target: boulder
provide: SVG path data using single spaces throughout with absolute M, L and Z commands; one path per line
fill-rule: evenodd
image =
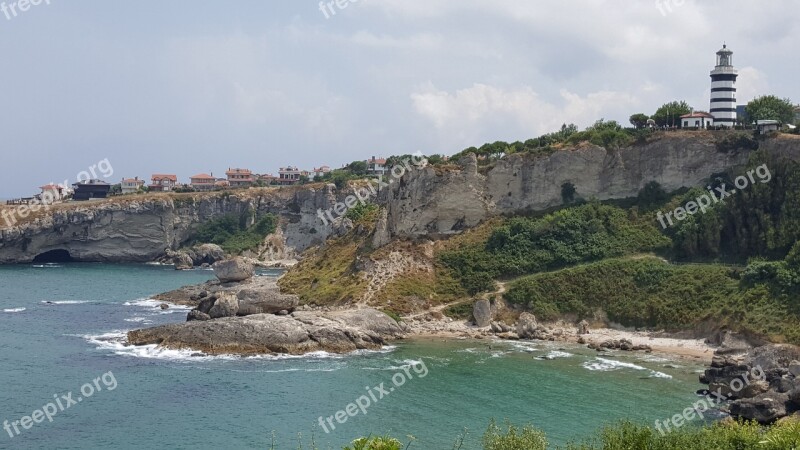
M 362 349 L 379 349 L 390 340 L 405 337 L 405 332 L 390 316 L 373 309 L 362 309 L 328 312 L 298 312 L 285 316 L 263 314 L 244 317 L 227 317 L 215 320 L 194 320 L 180 324 L 172 324 L 128 332 L 128 343 L 132 345 L 148 345 L 157 344 L 164 348 L 183 349 L 189 348 L 209 354 L 236 354 L 243 355 L 279 353 L 296 355 L 317 351 L 344 353 Z M 193 316 L 204 317 L 196 312 Z M 220 301 L 226 301 L 224 296 Z
M 238 314 L 239 308 L 238 300 L 235 295 L 227 294 L 218 298 L 209 312 L 209 316 L 213 319 L 217 319 L 225 317 L 234 317 Z
M 159 306 L 161 310 L 165 310 L 169 309 L 169 305 L 165 303 L 163 303 Z
M 239 307 L 238 315 L 245 316 L 259 314 L 275 314 L 283 310 L 292 311 L 299 305 L 299 297 L 295 295 L 281 294 L 276 286 L 271 288 L 247 289 L 240 290 L 237 295 Z
M 190 311 L 187 317 L 187 322 L 194 321 L 205 321 L 212 320 L 212 318 L 207 314 L 197 310 L 194 310 Z
M 218 297 L 214 296 L 202 299 L 196 309 L 203 313 L 208 314 L 216 301 Z
M 216 276 L 222 283 L 233 282 L 239 282 L 247 280 L 253 277 L 254 273 L 254 269 L 253 265 L 242 258 L 237 257 L 229 260 L 219 261 L 213 265 L 213 269 Z
M 171 261 L 175 266 L 176 270 L 191 270 L 194 266 L 192 258 L 184 252 L 174 252 L 171 256 Z
M 589 324 L 586 320 L 582 320 L 578 325 L 578 329 L 577 331 L 578 335 L 586 335 L 590 333 L 589 330 Z
M 787 404 L 790 395 L 772 392 L 764 393 L 752 398 L 742 399 L 732 402 L 729 407 L 732 416 L 749 420 L 754 420 L 765 425 L 773 422 L 778 419 L 787 415 Z
M 522 339 L 528 339 L 532 338 L 538 328 L 538 324 L 535 315 L 525 312 L 519 316 L 516 325 L 516 331 L 518 336 Z
M 225 252 L 219 245 L 213 244 L 203 244 L 193 248 L 193 261 L 196 266 L 201 266 L 205 264 L 212 265 L 217 262 L 225 259 Z
M 477 301 L 473 307 L 473 317 L 474 317 L 476 326 L 483 328 L 484 327 L 488 327 L 491 323 L 492 317 L 490 301 L 483 299 Z

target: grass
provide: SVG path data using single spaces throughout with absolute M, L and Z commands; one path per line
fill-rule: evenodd
M 302 261 L 279 280 L 279 284 L 282 290 L 299 295 L 303 304 L 330 305 L 344 304 L 361 297 L 366 289 L 366 281 L 355 268 L 355 263 L 359 250 L 360 240 L 352 234 L 338 239 L 329 240 L 324 247 L 312 249 L 304 254 Z

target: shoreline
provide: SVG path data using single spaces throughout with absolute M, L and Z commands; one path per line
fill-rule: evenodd
M 604 328 L 591 329 L 587 335 L 579 335 L 573 330 L 553 340 L 509 338 L 507 333 L 493 333 L 489 327 L 478 328 L 463 321 L 453 321 L 449 322 L 445 319 L 433 322 L 425 322 L 421 324 L 417 322 L 407 323 L 409 327 L 408 336 L 403 340 L 460 340 L 465 339 L 502 341 L 503 342 L 547 342 L 562 343 L 579 346 L 588 350 L 591 343 L 598 344 L 608 341 L 627 339 L 635 346 L 647 345 L 651 350 L 640 350 L 624 351 L 625 354 L 650 354 L 702 364 L 708 366 L 711 362 L 715 351 L 718 347 L 708 344 L 705 339 L 698 339 L 676 338 L 664 336 L 662 332 L 632 331 Z M 597 355 L 603 355 L 606 351 L 597 351 Z M 563 326 L 561 322 L 550 326 Z

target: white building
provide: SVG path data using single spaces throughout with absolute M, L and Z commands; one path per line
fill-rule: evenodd
M 680 124 L 681 128 L 710 128 L 714 126 L 715 122 L 715 117 L 708 113 L 701 111 L 696 111 L 689 114 L 680 116 Z
M 723 48 L 717 52 L 717 56 L 716 67 L 711 72 L 711 93 L 710 108 L 709 112 L 714 116 L 714 125 L 732 127 L 735 125 L 737 117 L 736 94 L 736 84 L 738 72 L 733 65 L 732 51 L 723 44 Z
M 144 180 L 141 180 L 136 177 L 132 179 L 123 179 L 121 183 L 121 192 L 123 195 L 130 194 L 134 194 L 138 192 L 144 185 Z

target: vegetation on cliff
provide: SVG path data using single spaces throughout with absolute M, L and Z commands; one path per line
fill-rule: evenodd
M 192 243 L 210 243 L 220 245 L 226 253 L 239 254 L 247 250 L 257 249 L 263 242 L 265 237 L 275 232 L 278 220 L 274 214 L 266 214 L 256 220 L 252 211 L 247 211 L 238 216 L 231 214 L 201 224 L 194 233 L 191 239 Z

